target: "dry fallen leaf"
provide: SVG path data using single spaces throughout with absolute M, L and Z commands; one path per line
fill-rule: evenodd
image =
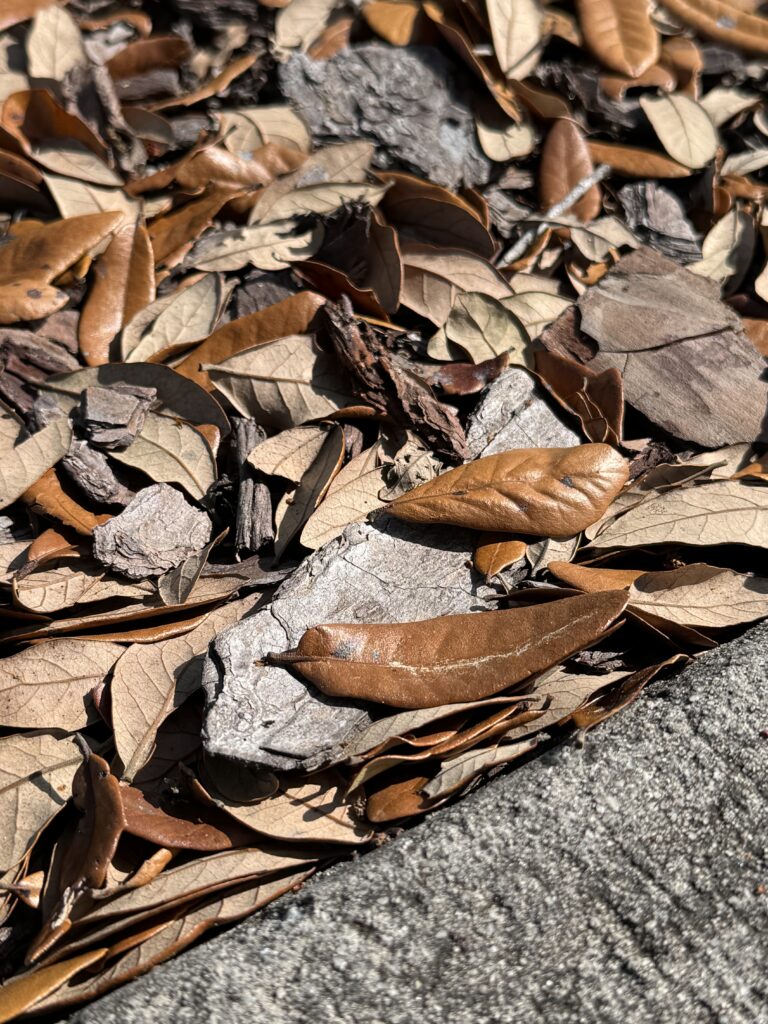
M 577 0 L 576 6 L 580 25 L 586 44 L 605 67 L 635 80 L 658 60 L 660 51 L 659 35 L 651 20 L 650 6 L 646 0 Z
M 714 158 L 718 143 L 717 132 L 705 110 L 689 97 L 682 94 L 669 94 L 654 97 L 641 95 L 640 105 L 669 156 L 685 166 L 694 169 L 703 167 Z
M 696 563 L 668 571 L 650 572 L 639 576 L 629 587 L 630 606 L 682 625 L 697 627 L 721 627 L 759 620 L 768 616 L 768 580 L 761 577 L 743 575 L 726 569 Z

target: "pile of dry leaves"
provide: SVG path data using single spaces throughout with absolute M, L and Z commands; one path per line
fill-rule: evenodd
M 174 0 L 158 5 L 101 0 L 5 0 L 0 6 L 0 532 L 0 1022 L 84 1002 L 154 966 L 213 927 L 250 914 L 337 857 L 381 843 L 403 822 L 465 792 L 481 778 L 618 712 L 651 680 L 768 615 L 768 473 L 764 357 L 768 350 L 768 117 L 764 97 L 768 25 L 758 0 L 384 0 Z M 234 679 L 237 742 L 301 706 L 340 723 L 332 748 L 303 726 L 261 755 L 225 751 L 204 718 Z M 352 586 L 350 546 L 375 548 L 380 537 L 389 578 L 372 573 L 340 619 L 330 598 Z M 256 618 L 291 595 L 303 636 L 277 644 Z M 249 696 L 264 678 L 274 687 L 256 722 Z

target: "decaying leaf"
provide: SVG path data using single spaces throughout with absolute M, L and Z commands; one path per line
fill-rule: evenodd
M 623 591 L 560 600 L 544 605 L 486 613 L 482 615 L 450 616 L 421 622 L 390 625 L 335 625 L 314 627 L 305 633 L 295 651 L 270 657 L 278 663 L 293 665 L 323 692 L 331 696 L 368 700 L 399 707 L 420 708 L 487 697 L 563 660 L 569 653 L 595 641 L 625 609 L 627 596 Z
M 695 563 L 673 570 L 647 573 L 639 576 L 629 587 L 630 606 L 682 625 L 696 627 L 721 627 L 759 620 L 768 616 L 768 580 L 762 577 L 742 575 L 726 569 Z
M 444 326 L 445 335 L 449 340 L 462 348 L 474 362 L 480 362 L 507 351 L 512 362 L 532 366 L 532 355 L 528 333 L 518 317 L 509 307 L 510 299 L 503 302 L 478 292 L 470 292 L 458 295 Z

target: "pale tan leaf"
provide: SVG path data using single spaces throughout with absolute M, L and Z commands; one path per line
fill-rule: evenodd
M 13 446 L 5 444 L 0 452 L 0 508 L 4 508 L 15 501 L 40 479 L 43 474 L 54 465 L 67 453 L 72 436 L 72 427 L 67 417 L 60 417 L 53 420 L 50 424 L 20 443 Z
M 574 301 L 551 292 L 532 290 L 521 288 L 514 296 L 503 300 L 502 304 L 507 309 L 512 311 L 525 328 L 531 340 L 537 338 L 549 324 L 556 320 Z M 517 281 L 513 286 L 517 286 L 521 283 Z
M 651 20 L 649 0 L 577 0 L 576 8 L 585 43 L 606 68 L 635 79 L 657 61 L 660 53 L 660 42 L 658 33 Z
M 286 777 L 280 781 L 280 791 L 275 795 L 254 803 L 239 803 L 223 796 L 216 788 L 210 794 L 218 806 L 238 820 L 265 836 L 282 841 L 356 844 L 366 842 L 371 836 L 371 828 L 357 818 L 351 802 L 344 797 L 345 779 L 334 771 L 317 772 L 303 780 L 294 781 Z M 222 765 L 218 771 L 226 771 L 226 766 Z
M 716 86 L 704 95 L 699 101 L 700 106 L 706 111 L 715 126 L 719 127 L 741 112 L 750 108 L 760 102 L 760 95 L 737 87 L 721 86 Z
M 513 294 L 509 285 L 487 260 L 461 250 L 442 249 L 427 245 L 409 242 L 401 242 L 404 275 L 401 299 L 403 305 L 430 320 L 439 327 L 445 323 L 460 292 L 478 292 L 501 301 Z
M 60 729 L 70 732 L 83 728 L 99 718 L 90 698 L 90 691 L 105 682 L 109 672 L 125 648 L 115 643 L 62 639 L 43 642 L 5 658 L 0 683 L 0 727 L 15 729 L 42 728 Z
M 487 0 L 487 10 L 495 54 L 502 72 L 508 77 L 522 79 L 531 73 L 538 62 L 542 33 L 542 11 L 537 0 Z
M 643 546 L 647 544 L 673 543 L 693 545 L 746 544 L 761 547 L 768 546 L 768 488 L 756 487 L 729 481 L 718 481 L 669 491 L 632 507 L 622 516 L 609 524 L 592 542 L 590 547 L 601 548 Z
M 253 595 L 215 609 L 194 629 L 182 636 L 148 645 L 134 644 L 127 649 L 115 666 L 111 685 L 112 707 L 116 747 L 123 766 L 122 777 L 130 782 L 151 757 L 158 728 L 167 717 L 200 687 L 203 667 L 201 655 L 205 653 L 211 640 L 221 631 L 244 616 L 259 599 L 259 595 Z
M 585 258 L 591 262 L 598 262 L 604 260 L 612 250 L 617 250 L 623 247 L 637 248 L 640 242 L 634 235 L 617 217 L 605 216 L 594 220 L 587 226 L 580 225 L 575 219 L 569 229 L 572 242 Z M 563 221 L 568 222 L 567 216 Z
M 508 308 L 506 300 L 502 302 L 480 292 L 467 292 L 457 296 L 444 327 L 446 337 L 464 350 L 473 362 L 480 362 L 508 351 L 511 362 L 533 368 L 533 357 L 528 334 L 515 313 Z
M 321 34 L 338 3 L 338 0 L 292 0 L 287 6 L 279 10 L 275 19 L 275 43 L 278 48 L 286 50 L 300 49 L 306 51 Z
M 224 296 L 221 278 L 214 274 L 205 274 L 197 281 L 157 300 L 136 315 L 123 330 L 121 339 L 123 358 L 131 362 L 141 362 L 174 345 L 199 341 L 208 337 L 215 327 Z
M 718 133 L 707 113 L 696 101 L 681 93 L 654 96 L 642 95 L 639 101 L 641 106 L 668 155 L 685 166 L 694 169 L 704 167 L 714 158 L 718 144 Z
M 732 289 L 737 287 L 750 265 L 754 251 L 756 234 L 753 218 L 744 211 L 734 207 L 720 219 L 708 233 L 702 245 L 702 259 L 686 266 L 691 272 L 722 282 L 730 281 Z
M 37 613 L 48 614 L 79 604 L 96 602 L 118 598 L 140 601 L 155 591 L 150 582 L 133 582 L 109 576 L 103 566 L 94 560 L 79 556 L 60 559 L 53 565 L 47 565 L 37 571 L 21 576 L 14 581 L 14 598 L 20 606 Z
M 308 470 L 319 455 L 331 428 L 327 425 L 309 425 L 284 430 L 260 443 L 248 454 L 247 461 L 256 470 L 267 475 L 277 475 L 298 484 L 302 477 Z
M 530 739 L 487 748 L 473 748 L 444 763 L 440 771 L 423 786 L 421 792 L 431 801 L 445 798 L 465 785 L 478 775 L 492 767 L 508 763 L 517 759 L 532 750 L 539 743 L 535 737 Z
M 321 226 L 310 227 L 303 230 L 297 228 L 294 220 L 281 220 L 264 224 L 258 224 L 232 230 L 210 233 L 199 242 L 189 258 L 189 263 L 197 269 L 211 271 L 229 271 L 241 269 L 250 264 L 262 270 L 278 270 L 286 268 L 291 262 L 309 259 L 316 253 L 322 243 L 323 231 Z
M 356 456 L 347 463 L 333 480 L 324 499 L 305 524 L 300 540 L 303 545 L 315 550 L 341 534 L 347 525 L 364 520 L 369 513 L 386 503 L 378 497 L 386 481 L 387 466 L 377 466 L 378 445 L 374 445 Z
M 146 416 L 141 432 L 127 449 L 108 452 L 111 457 L 124 464 L 140 469 L 157 483 L 178 483 L 195 499 L 201 499 L 217 478 L 216 464 L 210 445 L 202 433 L 189 424 L 150 412 Z
M 70 139 L 66 144 L 49 145 L 42 144 L 33 150 L 33 156 L 36 162 L 52 172 L 82 181 L 105 186 L 122 187 L 123 182 L 117 173 L 82 144 Z
M 62 217 L 66 218 L 103 212 L 118 212 L 123 214 L 126 221 L 136 221 L 141 211 L 141 203 L 130 197 L 120 188 L 109 187 L 52 174 L 44 174 L 43 178 L 52 195 Z
M 516 160 L 533 152 L 536 142 L 536 132 L 531 124 L 525 121 L 520 125 L 509 119 L 499 124 L 497 120 L 487 120 L 479 114 L 475 116 L 478 140 L 483 151 L 489 160 L 505 163 L 510 160 Z
M 61 82 L 69 71 L 88 64 L 79 27 L 72 16 L 63 7 L 51 6 L 37 12 L 26 37 L 27 65 L 28 74 L 33 78 L 46 79 Z
M 753 622 L 768 616 L 768 578 L 743 575 L 730 570 L 697 563 L 667 571 L 651 572 L 641 575 L 629 588 L 629 606 L 684 626 L 717 628 Z
M 276 521 L 275 556 L 279 559 L 292 539 L 308 519 L 322 498 L 340 467 L 344 456 L 344 434 L 340 427 L 334 425 L 329 431 L 320 451 L 302 477 L 296 489 L 283 497 L 276 513 Z
M 366 203 L 374 207 L 379 203 L 387 190 L 387 186 L 332 181 L 323 183 L 298 187 L 279 198 L 269 209 L 262 213 L 261 203 L 257 204 L 255 210 L 255 219 L 259 223 L 277 228 L 281 221 L 289 222 L 292 218 L 314 215 L 327 216 L 335 212 L 348 203 Z
M 29 543 L 26 539 L 19 541 L 11 541 L 0 545 L 0 583 L 10 583 L 17 570 L 23 567 L 26 561 Z
M 60 738 L 49 733 L 36 731 L 0 737 L 0 872 L 18 863 L 31 848 L 39 833 L 65 805 L 71 794 L 72 779 L 83 758 L 79 746 L 69 737 Z
M 261 144 L 256 139 L 298 149 L 302 152 L 309 153 L 311 148 L 311 139 L 309 131 L 305 123 L 297 113 L 288 105 L 267 105 L 252 107 L 242 107 L 235 110 L 223 111 L 220 115 L 221 130 L 226 133 L 225 144 L 231 151 L 246 156 Z
M 768 166 L 768 147 L 763 147 L 758 149 L 746 150 L 740 153 L 730 154 L 725 160 L 721 169 L 721 175 L 749 175 Z
M 344 407 L 354 405 L 354 398 L 345 392 L 338 365 L 334 358 L 318 349 L 309 335 L 293 335 L 239 352 L 217 364 L 204 366 L 216 388 L 225 395 L 241 415 L 254 417 L 261 423 L 281 428 L 291 427 L 329 415 Z

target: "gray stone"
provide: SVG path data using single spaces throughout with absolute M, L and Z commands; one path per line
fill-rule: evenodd
M 484 599 L 494 592 L 471 567 L 472 537 L 468 531 L 418 528 L 384 516 L 374 524 L 353 524 L 338 538 L 307 558 L 280 588 L 271 605 L 219 635 L 212 647 L 202 676 L 207 698 L 204 739 L 207 752 L 275 768 L 314 768 L 325 762 L 337 749 L 371 723 L 368 707 L 330 699 L 283 668 L 258 663 L 268 652 L 285 651 L 297 645 L 306 628 L 323 623 L 411 621 L 483 609 Z
M 96 558 L 109 568 L 133 579 L 142 579 L 163 574 L 181 563 L 187 557 L 205 547 L 211 537 L 212 525 L 208 516 L 191 505 L 178 490 L 167 484 L 154 484 L 140 491 L 120 514 L 93 530 L 93 551 Z
M 580 444 L 582 440 L 579 434 L 564 422 L 550 404 L 527 371 L 519 367 L 511 367 L 486 389 L 474 411 L 467 428 L 467 442 L 471 459 L 519 448 L 544 447 L 568 447 Z
M 391 47 L 378 41 L 346 48 L 328 60 L 316 61 L 303 54 L 293 54 L 279 69 L 281 91 L 307 122 L 316 142 L 368 139 L 376 143 L 376 167 L 403 167 L 448 187 L 483 184 L 489 180 L 491 165 L 478 146 L 473 116 L 466 103 L 465 75 L 439 51 L 431 47 Z
M 373 524 L 356 524 L 306 560 L 280 588 L 272 605 L 220 635 L 212 646 L 202 675 L 207 701 L 203 741 L 208 752 L 274 768 L 307 770 L 320 766 L 371 721 L 368 709 L 328 698 L 283 668 L 257 664 L 269 651 L 283 651 L 296 646 L 306 628 L 323 623 L 412 621 L 482 609 L 483 597 L 493 593 L 470 567 L 475 535 L 465 531 L 419 528 L 383 517 Z M 467 429 L 473 455 L 490 454 L 513 447 L 564 446 L 578 443 L 579 437 L 564 425 L 537 391 L 530 374 L 514 367 L 488 386 Z
M 247 1024 L 259 1020 L 275 1024 L 413 1024 L 418 1021 L 484 1024 L 755 1024 L 768 1020 L 768 857 L 765 844 L 768 831 L 768 625 L 760 625 L 738 641 L 703 656 L 677 678 L 654 683 L 636 703 L 588 735 L 583 750 L 571 741 L 500 777 L 368 855 L 333 867 L 253 918 L 70 1017 L 70 1024 Z

